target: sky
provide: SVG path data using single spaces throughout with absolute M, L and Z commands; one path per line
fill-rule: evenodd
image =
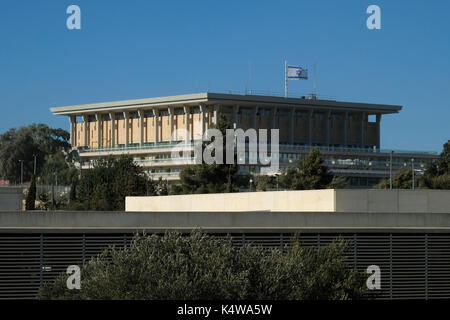
M 14 127 L 40 122 L 69 130 L 68 117 L 52 115 L 49 107 L 202 92 L 252 91 L 265 93 L 272 92 L 280 94 L 284 93 L 284 62 L 308 68 L 309 80 L 289 81 L 289 93 L 296 96 L 313 90 L 313 66 L 316 65 L 316 85 L 318 95 L 344 101 L 402 105 L 404 109 L 397 114 L 383 116 L 381 123 L 381 148 L 386 149 L 419 150 L 440 152 L 444 143 L 450 138 L 450 36 L 450 1 L 403 1 L 355 0 L 277 1 L 223 0 L 156 1 L 46 0 L 37 1 L 1 0 L 0 17 L 0 133 Z M 81 10 L 81 30 L 69 30 L 66 25 L 68 5 L 77 4 Z M 378 5 L 381 11 L 381 29 L 369 30 L 366 25 L 368 5 Z

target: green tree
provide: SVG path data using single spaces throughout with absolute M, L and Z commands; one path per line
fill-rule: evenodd
M 438 160 L 434 163 L 429 166 L 425 171 L 423 179 L 423 186 L 427 188 L 434 189 L 450 189 L 450 140 L 443 145 L 443 150 L 439 156 Z
M 17 129 L 13 128 L 0 135 L 0 177 L 2 177 L 16 182 L 20 180 L 21 169 L 19 160 L 23 160 L 24 172 L 24 181 L 29 181 L 34 171 L 34 155 L 36 155 L 37 172 L 40 173 L 45 161 L 45 158 L 50 155 L 54 155 L 59 153 L 64 154 L 68 154 L 70 147 L 69 141 L 70 135 L 66 130 L 51 128 L 44 124 L 33 124 L 28 126 L 23 126 Z
M 66 162 L 66 157 L 60 152 L 56 152 L 58 153 L 46 155 L 44 159 L 44 164 L 41 170 L 41 175 L 40 173 L 42 183 L 50 185 L 55 184 L 57 180 L 58 185 L 71 185 L 73 180 L 78 174 L 78 170 L 73 165 Z
M 161 196 L 164 196 L 169 194 L 169 188 L 167 180 L 163 180 L 162 177 L 159 177 L 158 183 L 157 186 L 157 194 Z
M 67 274 L 63 273 L 52 283 L 46 283 L 40 291 L 39 299 L 130 299 L 177 300 L 246 299 L 253 300 L 272 299 L 295 300 L 354 299 L 366 297 L 364 275 L 356 271 L 347 264 L 345 254 L 347 246 L 343 240 L 337 240 L 324 247 L 301 247 L 297 240 L 283 250 L 276 248 L 269 250 L 249 244 L 244 247 L 234 246 L 230 237 L 223 239 L 211 236 L 195 231 L 189 236 L 183 236 L 178 233 L 167 233 L 163 236 L 153 235 L 149 236 L 137 235 L 126 249 L 111 247 L 82 266 L 81 273 L 81 290 L 68 290 L 66 286 Z
M 280 181 L 283 187 L 287 189 L 296 190 L 322 189 L 329 188 L 333 180 L 333 175 L 329 172 L 327 167 L 324 164 L 322 156 L 319 150 L 314 147 L 308 154 L 305 159 L 299 159 L 295 167 L 294 168 L 290 168 L 282 173 L 280 177 Z
M 180 173 L 181 187 L 183 194 L 204 193 L 225 193 L 237 191 L 236 180 L 235 176 L 238 170 L 237 164 L 207 164 L 203 163 L 196 165 L 185 167 Z M 232 124 L 223 114 L 219 115 L 217 125 L 212 126 L 221 132 L 224 138 L 226 135 L 226 129 L 232 129 Z M 225 150 L 224 144 L 219 152 Z M 205 143 L 202 148 L 205 149 Z
M 395 189 L 411 189 L 412 187 L 412 170 L 404 169 L 402 169 L 398 171 L 392 176 L 392 188 Z M 379 189 L 389 189 L 390 187 L 390 180 L 388 179 L 383 179 L 383 180 L 378 183 L 378 184 L 374 186 L 374 188 Z
M 36 190 L 36 179 L 34 175 L 32 175 L 30 186 L 28 190 L 27 196 L 26 199 L 26 210 L 34 210 L 35 208 Z
M 77 194 L 78 178 L 77 176 L 73 176 L 72 178 L 71 189 L 70 187 L 69 201 L 72 202 L 77 200 Z
M 76 191 L 77 195 L 77 200 L 75 206 L 87 210 L 99 210 L 104 211 L 121 210 L 125 210 L 125 196 L 144 196 L 147 194 L 148 182 L 148 177 L 134 161 L 130 156 L 122 155 L 124 156 L 116 157 L 111 156 L 97 160 L 93 168 L 82 172 Z
M 256 190 L 257 191 L 261 191 L 276 190 L 277 188 L 277 177 L 275 176 L 261 175 L 256 175 L 251 178 L 253 179 Z

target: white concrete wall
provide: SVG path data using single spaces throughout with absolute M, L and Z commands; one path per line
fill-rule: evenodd
M 142 197 L 126 197 L 126 211 L 145 211 L 184 212 L 196 211 L 203 212 L 228 212 L 251 211 L 308 212 L 346 212 L 427 213 L 450 213 L 450 191 L 446 190 L 378 190 L 374 189 L 356 190 L 338 190 L 327 189 L 323 190 L 289 191 L 257 192 L 218 194 L 180 195 L 170 196 Z
M 232 212 L 243 211 L 281 211 L 330 212 L 335 211 L 334 201 L 335 193 L 333 189 L 326 189 L 324 190 L 292 191 L 256 192 L 217 194 L 179 195 L 169 196 L 143 197 L 127 197 L 125 205 L 127 211 L 206 211 L 213 212 L 228 211 Z

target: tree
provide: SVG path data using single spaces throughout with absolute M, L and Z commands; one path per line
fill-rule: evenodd
M 319 150 L 314 147 L 308 154 L 305 159 L 299 159 L 295 168 L 290 168 L 282 173 L 280 177 L 280 181 L 283 187 L 287 189 L 299 190 L 320 189 L 328 188 L 333 180 L 333 175 L 329 173 L 328 168 L 324 165 L 322 156 Z
M 115 157 L 111 156 L 97 160 L 93 168 L 83 172 L 76 188 L 77 200 L 74 204 L 77 208 L 82 208 L 85 210 L 99 210 L 104 211 L 121 210 L 125 210 L 125 196 L 146 196 L 149 184 L 147 175 L 143 172 L 139 166 L 134 163 L 133 159 L 129 156 L 125 155 L 119 157 Z
M 201 193 L 225 193 L 237 191 L 235 176 L 238 170 L 237 164 L 216 164 L 218 163 L 208 164 L 204 163 L 187 167 L 181 170 L 180 175 L 182 193 L 186 194 Z M 221 132 L 224 137 L 226 136 L 226 129 L 232 129 L 232 124 L 222 113 L 218 118 L 217 125 L 212 126 Z M 221 151 L 225 150 L 225 146 L 224 145 Z M 206 147 L 204 143 L 202 150 Z
M 427 188 L 434 189 L 450 189 L 450 139 L 443 146 L 443 150 L 439 156 L 437 162 L 430 165 L 425 171 L 423 179 L 423 186 Z
M 69 201 L 72 202 L 77 200 L 77 194 L 78 178 L 79 177 L 75 176 L 71 178 L 73 179 L 72 180 L 71 187 L 69 197 Z
M 73 166 L 67 164 L 65 157 L 61 152 L 56 152 L 58 153 L 48 155 L 44 157 L 44 163 L 42 167 L 40 176 L 42 183 L 50 185 L 56 183 L 55 176 L 57 176 L 58 185 L 71 185 L 74 177 L 78 176 L 78 170 Z
M 234 246 L 230 237 L 223 239 L 210 236 L 195 230 L 190 236 L 184 236 L 178 233 L 167 233 L 163 236 L 153 235 L 137 235 L 126 249 L 111 247 L 82 266 L 81 271 L 81 290 L 68 290 L 66 286 L 67 274 L 63 273 L 53 283 L 47 282 L 39 292 L 39 299 L 100 299 L 209 300 L 213 299 L 252 300 L 272 299 L 295 300 L 354 299 L 365 297 L 366 293 L 364 275 L 356 271 L 347 264 L 345 256 L 347 245 L 341 238 L 326 246 L 320 247 L 301 247 L 297 239 L 283 250 L 276 248 L 269 250 L 249 244 L 244 247 Z
M 13 128 L 0 135 L 0 176 L 12 181 L 20 181 L 21 170 L 19 160 L 23 160 L 24 169 L 23 173 L 25 182 L 29 180 L 34 172 L 34 155 L 36 155 L 37 172 L 41 172 L 42 167 L 44 166 L 45 158 L 50 155 L 67 154 L 70 148 L 69 140 L 71 135 L 66 131 L 62 129 L 49 128 L 46 124 L 34 124 L 27 126 L 23 126 L 18 129 Z
M 162 177 L 159 177 L 158 183 L 157 186 L 157 194 L 161 196 L 164 196 L 169 194 L 169 189 L 167 180 L 163 180 Z
M 398 171 L 392 176 L 392 188 L 395 189 L 411 189 L 412 187 L 412 170 L 406 169 L 402 169 Z M 390 188 L 390 180 L 388 179 L 384 179 L 378 183 L 375 187 L 377 189 L 386 189 Z
M 34 210 L 35 208 L 36 190 L 36 179 L 34 175 L 32 175 L 30 186 L 28 190 L 27 196 L 26 199 L 26 210 Z

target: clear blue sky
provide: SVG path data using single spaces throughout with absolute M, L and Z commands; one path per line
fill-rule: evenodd
M 204 91 L 243 90 L 248 87 L 254 90 L 283 92 L 284 60 L 309 68 L 312 76 L 313 63 L 317 63 L 317 87 L 319 95 L 333 96 L 338 100 L 404 105 L 400 114 L 385 116 L 382 121 L 381 148 L 441 151 L 443 143 L 450 139 L 450 36 L 450 1 L 320 1 L 243 1 L 228 0 L 216 1 L 102 1 L 98 0 L 42 1 L 2 0 L 0 15 L 0 133 L 10 128 L 37 122 L 68 129 L 68 118 L 50 114 L 49 107 L 179 94 Z M 66 29 L 66 9 L 71 3 L 81 7 L 82 30 Z M 371 3 L 381 7 L 381 30 L 367 30 L 366 25 L 366 9 Z M 290 81 L 290 92 L 296 94 L 311 91 L 314 82 L 310 81 Z

